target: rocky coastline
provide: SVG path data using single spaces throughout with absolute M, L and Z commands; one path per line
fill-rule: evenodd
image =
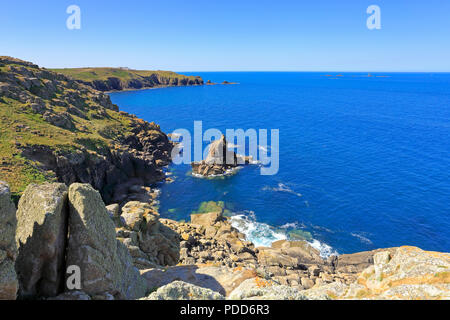
M 11 181 L 11 173 L 16 176 L 12 181 L 13 191 L 18 197 L 28 184 L 37 181 L 50 181 L 55 180 L 69 185 L 75 182 L 89 183 L 100 192 L 105 203 L 118 203 L 122 205 L 131 200 L 139 200 L 144 201 L 155 196 L 149 191 L 148 186 L 166 179 L 162 169 L 170 163 L 170 155 L 173 145 L 157 124 L 144 121 L 133 115 L 118 110 L 117 106 L 111 103 L 109 96 L 80 83 L 70 77 L 41 68 L 32 63 L 9 57 L 0 57 L 0 122 L 3 130 L 0 152 L 0 179 Z
M 120 111 L 105 94 L 62 74 L 43 69 L 31 63 L 8 57 L 0 57 L 0 122 L 3 128 L 0 152 L 0 179 L 8 182 L 0 182 L 0 299 L 112 300 L 225 299 L 237 300 L 258 299 L 312 300 L 321 299 L 450 299 L 450 254 L 425 251 L 415 247 L 388 248 L 324 258 L 306 241 L 276 241 L 269 247 L 256 247 L 235 227 L 220 207 L 206 212 L 192 214 L 189 223 L 159 217 L 156 183 L 167 179 L 163 169 L 170 163 L 170 155 L 173 145 L 157 125 Z M 221 174 L 251 160 L 228 151 L 226 139 L 222 137 L 211 145 L 208 160 L 192 165 L 193 171 L 204 176 Z M 81 276 L 78 284 L 72 277 L 78 270 Z M 227 154 L 232 161 L 231 165 L 226 163 Z
M 32 184 L 25 191 L 19 202 L 17 212 L 11 200 L 8 184 L 1 182 L 0 187 L 0 225 L 2 238 L 0 242 L 0 299 L 114 300 L 119 299 L 165 300 L 170 299 L 276 299 L 299 300 L 334 299 L 450 299 L 450 254 L 424 251 L 415 247 L 399 247 L 321 258 L 318 251 L 304 241 L 277 241 L 270 247 L 256 247 L 245 239 L 244 235 L 231 226 L 229 219 L 220 211 L 192 215 L 189 223 L 160 218 L 154 202 L 129 202 L 121 208 L 118 204 L 106 206 L 98 192 L 89 185 L 76 183 L 69 186 L 59 183 Z M 82 276 L 80 289 L 67 289 L 68 276 L 64 266 L 79 266 Z
M 162 71 L 150 71 L 132 70 L 128 68 L 81 68 L 79 69 L 52 69 L 56 72 L 64 74 L 71 77 L 79 83 L 90 87 L 96 90 L 104 92 L 109 92 L 135 90 L 179 86 L 189 86 L 204 85 L 203 79 L 198 76 L 185 76 L 174 72 Z

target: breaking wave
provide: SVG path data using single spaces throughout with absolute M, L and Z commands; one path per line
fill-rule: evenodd
M 231 225 L 245 235 L 247 240 L 252 242 L 257 247 L 270 247 L 272 243 L 281 240 L 288 240 L 289 238 L 285 230 L 289 228 L 294 228 L 298 226 L 298 223 L 291 223 L 281 226 L 279 230 L 265 223 L 257 222 L 253 211 L 246 211 L 245 213 L 232 216 L 231 219 Z M 338 255 L 338 252 L 330 246 L 316 239 L 309 241 L 307 241 L 311 246 L 319 251 L 322 258 L 326 258 L 332 255 Z

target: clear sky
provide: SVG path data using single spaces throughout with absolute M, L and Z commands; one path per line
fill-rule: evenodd
M 2 0 L 0 8 L 0 55 L 9 55 L 34 62 L 44 67 L 126 66 L 137 69 L 159 69 L 181 71 L 411 71 L 450 71 L 450 0 L 308 0 L 220 0 L 133 0 L 123 1 L 89 0 Z M 67 7 L 74 4 L 81 8 L 81 30 L 70 30 L 66 28 Z M 369 30 L 366 25 L 368 5 L 377 4 L 381 9 L 381 30 Z

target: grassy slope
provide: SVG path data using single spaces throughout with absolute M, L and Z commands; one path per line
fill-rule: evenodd
M 195 79 L 195 76 L 187 76 L 179 74 L 174 72 L 168 71 L 159 71 L 137 70 L 128 70 L 116 68 L 68 68 L 66 69 L 49 69 L 55 72 L 61 73 L 67 76 L 69 76 L 75 79 L 84 81 L 105 80 L 111 77 L 115 77 L 120 79 L 124 81 L 135 79 L 141 79 L 144 77 L 148 77 L 154 74 L 164 77 L 168 78 L 172 78 L 185 79 L 183 78 Z
M 21 156 L 20 146 L 35 145 L 49 146 L 57 150 L 75 150 L 83 147 L 93 152 L 98 153 L 107 146 L 111 147 L 115 145 L 117 136 L 131 134 L 131 119 L 129 115 L 105 108 L 107 116 L 100 118 L 96 114 L 98 109 L 104 109 L 87 96 L 80 96 L 86 103 L 85 107 L 87 119 L 82 118 L 72 115 L 75 126 L 75 130 L 68 130 L 52 125 L 45 121 L 41 115 L 33 113 L 26 103 L 22 103 L 17 100 L 0 96 L 0 180 L 8 182 L 13 193 L 20 194 L 29 183 L 56 179 L 53 172 L 43 172 L 39 168 L 39 163 L 35 163 Z M 76 90 L 63 87 L 66 82 L 62 81 L 63 89 L 52 98 L 62 98 L 66 94 L 77 94 Z M 50 99 L 44 100 L 47 108 L 55 112 L 66 111 L 64 107 L 55 106 Z M 9 66 L 22 68 L 24 66 L 12 64 L 0 67 L 0 71 L 9 73 Z M 24 67 L 32 71 L 37 70 L 30 67 Z

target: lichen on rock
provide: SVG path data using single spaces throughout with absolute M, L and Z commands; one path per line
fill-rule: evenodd
M 143 298 L 142 300 L 225 300 L 224 296 L 210 289 L 205 288 L 191 284 L 181 281 L 175 281 L 167 285 L 157 289 L 157 291 L 150 294 L 147 298 Z
M 127 249 L 115 236 L 115 226 L 108 213 L 99 193 L 89 185 L 83 184 L 72 184 L 69 189 L 70 214 L 69 219 L 69 242 L 67 254 L 67 264 L 80 266 L 82 276 L 82 290 L 91 296 L 107 292 L 119 299 L 135 299 L 144 296 L 147 288 L 145 283 L 134 265 Z
M 18 281 L 14 266 L 17 255 L 17 249 L 15 240 L 16 218 L 15 212 L 16 210 L 14 205 L 11 199 L 11 195 L 9 187 L 5 182 L 0 181 L 0 300 L 15 300 L 17 295 L 18 287 Z
M 19 202 L 17 213 L 17 226 L 16 239 L 19 250 L 19 254 L 16 263 L 16 268 L 20 281 L 20 297 L 49 297 L 57 295 L 61 289 L 65 274 L 65 253 L 67 237 L 68 203 L 67 199 L 68 189 L 64 184 L 56 183 L 46 183 L 41 185 L 31 184 L 26 189 Z

